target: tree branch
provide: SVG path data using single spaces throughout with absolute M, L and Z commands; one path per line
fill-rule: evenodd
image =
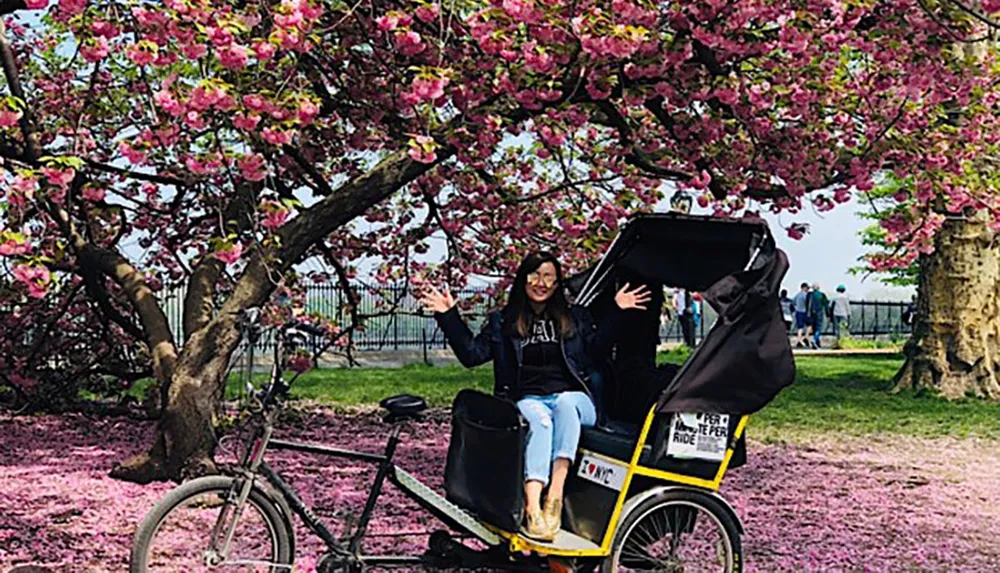
M 595 120 L 618 131 L 620 143 L 629 150 L 624 159 L 626 163 L 654 176 L 666 179 L 686 181 L 692 179 L 693 175 L 687 172 L 663 167 L 656 164 L 649 154 L 635 147 L 632 140 L 633 132 L 626 119 L 612 102 L 605 100 L 597 101 L 597 107 L 603 113 L 606 124 L 599 119 Z
M 191 182 L 178 178 L 162 175 L 142 173 L 125 169 L 99 162 L 87 157 L 84 161 L 90 167 L 96 170 L 126 177 L 130 179 L 178 187 L 185 187 L 191 184 Z
M 0 20 L 0 58 L 5 76 L 12 95 L 24 102 L 25 108 L 19 121 L 25 145 L 23 156 L 25 161 L 32 164 L 36 163 L 40 156 L 34 132 L 34 120 L 32 111 L 20 82 L 15 56 L 7 38 L 6 27 L 2 20 Z M 24 4 L 23 0 L 20 4 Z
M 215 310 L 215 290 L 225 268 L 224 262 L 208 254 L 193 267 L 183 302 L 183 334 L 185 342 L 198 330 L 204 327 L 211 319 Z M 236 194 L 227 206 L 222 216 L 227 231 L 231 230 L 239 236 L 253 225 L 252 215 L 256 201 L 256 193 L 262 186 L 258 183 L 244 182 L 236 184 Z M 230 221 L 236 221 L 230 229 Z
M 290 145 L 285 145 L 282 150 L 297 163 L 299 166 L 310 178 L 320 194 L 325 196 L 334 193 L 326 179 L 313 164 L 309 163 L 298 149 Z
M 153 292 L 146 283 L 141 273 L 118 252 L 87 244 L 80 254 L 86 257 L 102 272 L 117 282 L 123 289 L 139 316 L 145 330 L 146 338 L 153 360 L 153 369 L 157 379 L 162 384 L 168 383 L 176 366 L 177 358 L 177 350 L 168 321 Z

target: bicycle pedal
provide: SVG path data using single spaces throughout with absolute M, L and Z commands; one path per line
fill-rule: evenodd
M 316 573 L 336 573 L 339 571 L 348 571 L 348 564 L 341 561 L 334 555 L 330 553 L 326 553 L 316 562 Z

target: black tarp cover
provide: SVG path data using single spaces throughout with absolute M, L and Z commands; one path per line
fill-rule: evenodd
M 665 286 L 701 292 L 720 317 L 657 401 L 658 412 L 710 412 L 742 415 L 758 411 L 794 380 L 795 366 L 777 292 L 788 267 L 787 257 L 775 246 L 765 221 L 717 218 L 671 214 L 638 215 L 631 219 L 600 263 L 567 281 L 570 292 L 584 297 L 597 318 L 611 310 L 614 291 L 626 282 L 645 282 L 655 290 Z M 621 339 L 617 361 L 654 364 L 661 302 L 661 297 Z M 586 284 L 593 273 L 596 284 Z

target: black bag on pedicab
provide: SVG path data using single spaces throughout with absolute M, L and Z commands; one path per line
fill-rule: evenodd
M 489 523 L 507 531 L 516 531 L 522 521 L 523 504 L 524 446 L 527 434 L 527 426 L 513 402 L 472 390 L 463 390 L 456 396 L 452 411 L 452 429 L 445 471 L 445 487 L 448 500 L 472 512 Z

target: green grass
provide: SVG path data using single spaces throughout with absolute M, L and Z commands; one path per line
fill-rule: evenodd
M 1000 405 L 977 400 L 949 402 L 926 393 L 919 395 L 911 391 L 890 394 L 891 380 L 902 364 L 902 358 L 891 356 L 865 357 L 833 357 L 807 356 L 796 359 L 798 374 L 796 383 L 786 389 L 770 404 L 750 420 L 753 435 L 759 439 L 780 440 L 806 434 L 833 436 L 837 434 L 861 435 L 882 434 L 899 434 L 926 437 L 951 436 L 961 438 L 973 436 L 1000 440 Z
M 382 398 L 396 394 L 407 393 L 417 394 L 423 397 L 433 406 L 449 406 L 458 392 L 465 388 L 473 388 L 486 392 L 492 392 L 493 380 L 493 370 L 490 364 L 469 370 L 459 366 L 426 366 L 421 363 L 400 368 L 340 368 L 316 370 L 302 374 L 292 385 L 292 397 L 334 404 L 340 406 L 353 406 L 377 404 Z M 231 383 L 230 392 L 234 389 Z
M 807 436 L 866 435 L 886 433 L 933 437 L 947 436 L 960 437 L 977 436 L 1000 440 L 1000 405 L 971 400 L 951 403 L 929 395 L 917 395 L 913 392 L 889 393 L 891 379 L 903 362 L 896 356 L 840 357 L 809 356 L 797 358 L 798 377 L 796 383 L 784 390 L 773 402 L 751 418 L 752 435 L 756 438 L 771 441 Z M 470 370 L 457 366 L 435 366 L 414 365 L 402 368 L 329 369 L 313 371 L 302 375 L 292 388 L 293 398 L 313 400 L 336 406 L 356 406 L 376 404 L 382 397 L 407 392 L 422 395 L 434 406 L 448 406 L 459 389 L 471 387 L 490 393 L 492 386 L 492 367 L 488 365 Z M 683 357 L 682 350 L 660 358 L 675 362 Z M 235 396 L 235 384 L 230 386 L 230 394 Z

